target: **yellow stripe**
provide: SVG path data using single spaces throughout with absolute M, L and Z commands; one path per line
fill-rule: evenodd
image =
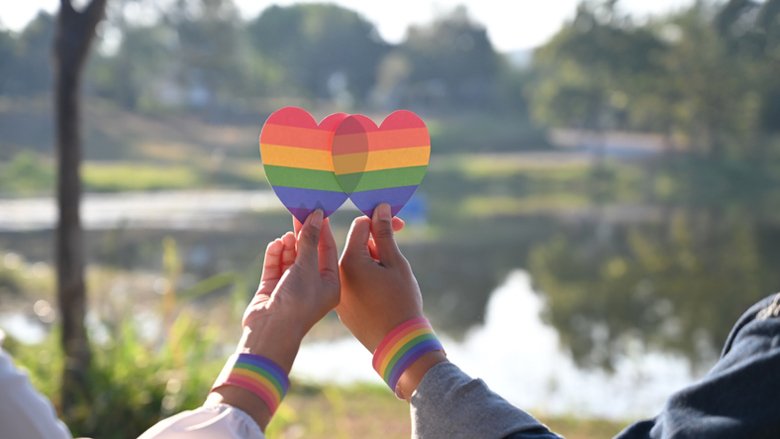
M 379 366 L 379 373 L 384 374 L 387 367 L 390 362 L 397 352 L 405 345 L 411 340 L 422 334 L 430 333 L 431 331 L 428 327 L 424 327 L 409 333 L 395 343 L 391 350 L 387 352 L 386 356 L 383 359 Z
M 333 156 L 334 167 L 338 175 L 360 172 L 410 167 L 423 166 L 428 165 L 430 157 L 430 146 L 416 147 L 373 151 L 369 153 L 358 153 L 338 155 Z
M 327 171 L 333 171 L 333 162 L 329 151 L 310 149 L 268 144 L 261 144 L 261 152 L 263 164 L 268 165 L 305 169 Z

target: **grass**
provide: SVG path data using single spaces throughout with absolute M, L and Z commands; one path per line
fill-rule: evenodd
M 153 165 L 145 163 L 116 163 L 88 162 L 82 168 L 82 177 L 87 190 L 102 192 L 127 191 L 140 191 L 164 189 L 188 189 L 202 185 L 203 178 L 200 173 L 190 167 L 182 165 Z

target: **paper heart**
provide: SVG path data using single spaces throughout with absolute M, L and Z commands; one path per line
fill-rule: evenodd
M 390 203 L 392 215 L 396 215 L 409 200 L 425 176 L 430 158 L 430 137 L 425 123 L 414 113 L 404 110 L 398 110 L 389 115 L 378 128 L 371 119 L 361 115 L 352 115 L 341 121 L 335 132 L 332 149 L 334 169 L 337 181 L 353 202 L 364 214 L 371 216 L 375 207 L 381 203 Z
M 348 198 L 336 179 L 331 153 L 334 131 L 348 115 L 343 113 L 332 114 L 317 124 L 315 119 L 304 109 L 296 107 L 284 107 L 271 114 L 263 126 L 259 139 L 261 156 L 267 178 L 277 196 L 285 206 L 302 223 L 314 209 L 321 208 L 326 217 L 339 208 Z

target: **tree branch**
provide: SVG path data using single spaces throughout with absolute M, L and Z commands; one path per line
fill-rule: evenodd
M 89 4 L 85 9 L 83 13 L 87 16 L 87 20 L 91 23 L 96 23 L 100 21 L 103 17 L 106 8 L 107 0 L 92 0 Z
M 60 0 L 60 13 L 62 14 L 66 14 L 71 16 L 77 13 L 72 4 L 71 5 L 71 0 Z

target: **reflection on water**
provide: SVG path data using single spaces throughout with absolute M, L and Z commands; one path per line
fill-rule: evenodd
M 716 357 L 734 321 L 751 304 L 774 291 L 780 283 L 780 228 L 774 224 L 760 222 L 743 213 L 714 210 L 676 211 L 665 221 L 654 224 L 631 224 L 607 227 L 595 223 L 560 229 L 555 235 L 532 249 L 529 265 L 534 281 L 545 294 L 549 304 L 543 315 L 560 331 L 563 340 L 581 365 L 609 367 L 633 339 L 640 339 L 653 348 L 685 355 L 695 366 L 705 364 Z
M 597 369 L 581 369 L 562 346 L 557 330 L 540 319 L 546 303 L 543 296 L 533 291 L 528 273 L 515 270 L 491 296 L 487 306 L 484 324 L 473 328 L 459 341 L 444 338 L 444 343 L 450 359 L 471 375 L 484 379 L 493 389 L 518 406 L 538 413 L 592 415 L 624 420 L 629 418 L 651 416 L 658 411 L 669 394 L 692 381 L 687 361 L 684 357 L 645 350 L 638 339 L 629 348 L 615 358 L 612 373 Z M 370 354 L 357 342 L 350 338 L 336 341 L 306 344 L 302 347 L 293 371 L 294 376 L 310 380 L 343 382 L 364 381 L 381 382 L 370 366 Z

